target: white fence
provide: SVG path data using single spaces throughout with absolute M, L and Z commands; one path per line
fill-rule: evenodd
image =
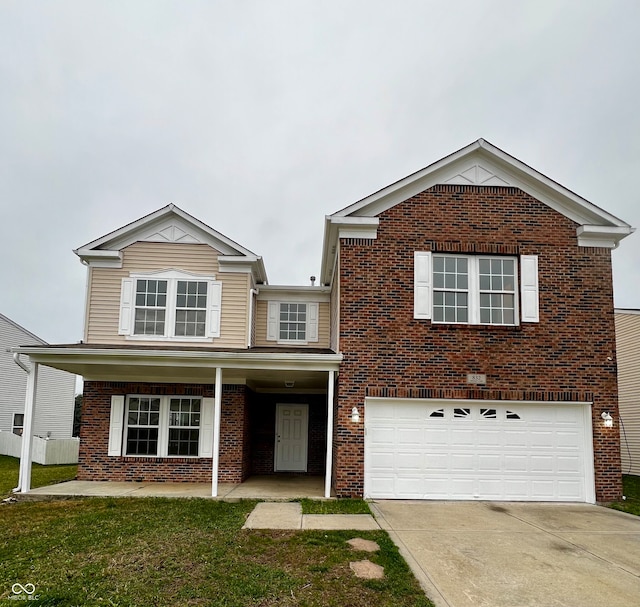
M 32 459 L 35 463 L 47 465 L 74 464 L 78 462 L 79 438 L 63 439 L 43 439 L 34 435 L 32 449 Z M 21 455 L 22 441 L 21 437 L 10 432 L 6 432 L 0 431 L 0 455 L 7 455 L 19 458 Z

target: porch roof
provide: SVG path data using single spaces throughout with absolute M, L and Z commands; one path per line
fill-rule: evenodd
M 215 383 L 215 368 L 222 369 L 223 384 L 244 383 L 257 390 L 290 390 L 293 386 L 296 390 L 326 389 L 326 371 L 337 371 L 343 356 L 328 349 L 293 348 L 285 350 L 274 348 L 228 349 L 179 346 L 155 346 L 92 344 L 56 344 L 58 345 L 24 346 L 13 349 L 17 354 L 29 356 L 31 361 L 79 375 L 90 381 L 115 381 L 181 383 Z

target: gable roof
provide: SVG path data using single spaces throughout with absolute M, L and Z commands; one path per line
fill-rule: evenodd
M 35 341 L 39 344 L 44 345 L 48 345 L 47 342 L 34 334 L 6 316 L 0 312 L 0 320 L 4 321 L 8 324 L 24 334 Z
M 479 139 L 469 145 L 410 175 L 326 217 L 321 279 L 322 284 L 329 284 L 333 270 L 335 250 L 339 237 L 372 237 L 377 227 L 377 215 L 431 187 L 442 184 L 517 187 L 578 224 L 577 233 L 580 245 L 615 248 L 620 240 L 635 231 L 630 225 L 607 212 L 483 139 Z
M 228 271 L 233 271 L 233 267 L 247 266 L 249 264 L 257 282 L 266 283 L 267 277 L 262 258 L 209 226 L 172 203 L 82 246 L 74 251 L 85 264 L 97 266 L 120 266 L 122 262 L 122 249 L 138 241 L 206 244 L 220 252 L 219 262 L 226 267 Z

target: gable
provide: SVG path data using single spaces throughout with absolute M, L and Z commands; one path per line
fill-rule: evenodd
M 266 283 L 267 279 L 262 258 L 187 213 L 175 205 L 171 204 L 161 209 L 74 250 L 84 263 L 93 267 L 107 267 L 122 268 L 123 250 L 137 242 L 192 244 L 208 245 L 219 254 L 220 271 L 244 272 L 253 274 L 256 283 Z
M 321 277 L 322 284 L 329 284 L 332 276 L 338 240 L 345 237 L 366 238 L 376 238 L 378 217 L 387 210 L 436 185 L 462 185 L 511 187 L 518 188 L 574 222 L 579 246 L 616 248 L 620 240 L 634 231 L 628 224 L 612 215 L 484 140 L 479 140 L 411 175 L 392 184 L 331 215 L 326 218 Z

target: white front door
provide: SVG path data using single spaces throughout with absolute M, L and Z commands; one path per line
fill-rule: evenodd
M 307 471 L 308 420 L 308 404 L 276 404 L 276 433 L 275 456 L 275 471 Z

